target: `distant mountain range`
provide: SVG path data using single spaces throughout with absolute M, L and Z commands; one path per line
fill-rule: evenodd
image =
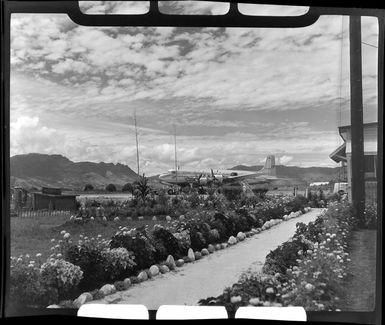
M 106 185 L 111 183 L 117 186 L 118 190 L 126 183 L 131 183 L 136 179 L 137 175 L 131 168 L 123 164 L 83 162 L 74 162 L 61 155 L 53 155 L 30 153 L 31 154 L 18 155 L 11 157 L 10 161 L 11 175 L 11 187 L 18 186 L 28 189 L 46 187 L 59 187 L 64 189 L 77 190 L 83 190 L 86 183 L 92 184 L 95 188 L 104 189 Z M 297 184 L 326 181 L 338 180 L 339 168 L 317 167 L 313 167 L 305 168 L 301 167 L 276 165 L 277 177 L 288 178 L 292 180 L 291 184 Z M 254 171 L 261 169 L 263 166 L 250 166 L 238 165 L 231 169 Z M 153 176 L 149 178 L 151 184 L 159 186 L 157 176 Z
M 28 189 L 34 187 L 39 189 L 44 186 L 82 190 L 87 183 L 91 184 L 96 188 L 104 189 L 106 185 L 111 183 L 116 185 L 118 189 L 123 185 L 129 182 L 131 183 L 136 179 L 137 174 L 127 166 L 122 164 L 83 162 L 73 162 L 67 158 L 61 155 L 53 155 L 30 153 L 31 154 L 18 155 L 11 157 L 10 161 L 11 177 L 11 186 L 20 186 Z
M 276 165 L 276 176 L 280 178 L 288 178 L 296 181 L 300 183 L 325 182 L 328 181 L 338 181 L 339 175 L 340 167 L 302 167 L 292 166 Z M 238 165 L 230 169 L 237 170 L 256 171 L 260 170 L 263 166 L 250 166 Z

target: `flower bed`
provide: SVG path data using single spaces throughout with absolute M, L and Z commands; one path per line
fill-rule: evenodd
M 166 227 L 158 225 L 150 232 L 147 227 L 129 229 L 121 226 L 119 230 L 110 240 L 105 240 L 100 236 L 93 238 L 82 237 L 77 243 L 73 242 L 69 233 L 63 230 L 62 237 L 55 246 L 51 247 L 52 252 L 49 262 L 56 264 L 55 274 L 60 281 L 55 284 L 52 280 L 48 281 L 44 271 L 43 264 L 34 267 L 34 275 L 28 278 L 26 268 L 18 268 L 15 264 L 11 271 L 11 298 L 15 298 L 19 303 L 45 305 L 63 300 L 61 306 L 76 307 L 87 301 L 100 298 L 119 290 L 125 290 L 133 283 L 137 283 L 197 259 L 242 240 L 251 235 L 268 228 L 284 220 L 297 216 L 302 212 L 294 213 L 295 209 L 305 210 L 306 201 L 301 198 L 276 198 L 261 202 L 253 202 L 248 206 L 242 206 L 224 213 L 198 207 L 179 217 L 177 220 L 167 219 L 168 223 Z M 31 296 L 22 297 L 23 288 L 29 285 L 29 278 L 41 286 L 42 290 L 31 290 Z M 60 282 L 64 279 L 61 273 L 75 277 L 61 286 Z M 56 295 L 40 294 L 49 289 L 59 291 Z M 78 297 L 75 301 L 67 302 L 83 291 L 89 291 Z M 24 286 L 17 281 L 18 277 L 24 277 Z M 94 289 L 102 285 L 101 289 Z M 106 285 L 103 283 L 115 283 Z
M 220 296 L 203 299 L 198 304 L 205 305 L 223 305 L 230 309 L 235 309 L 241 306 L 302 306 L 307 310 L 338 310 L 339 304 L 339 298 L 344 294 L 344 285 L 347 275 L 347 266 L 350 260 L 347 251 L 347 242 L 350 234 L 357 226 L 359 217 L 355 216 L 351 206 L 346 203 L 335 203 L 329 205 L 328 209 L 313 222 L 308 224 L 298 223 L 296 232 L 293 238 L 268 254 L 261 274 L 246 274 L 235 284 L 231 288 L 227 288 Z M 372 213 L 367 210 L 365 215 Z

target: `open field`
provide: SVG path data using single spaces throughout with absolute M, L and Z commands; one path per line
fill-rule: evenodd
M 145 217 L 144 220 L 134 220 L 130 221 L 126 220 L 112 221 L 94 221 L 83 224 L 69 223 L 69 218 L 62 215 L 56 216 L 47 216 L 35 218 L 11 218 L 11 239 L 11 256 L 16 256 L 28 254 L 34 257 L 37 253 L 41 253 L 43 258 L 49 257 L 52 244 L 51 239 L 57 239 L 61 238 L 60 231 L 65 230 L 70 233 L 73 240 L 77 241 L 81 234 L 85 236 L 92 237 L 96 236 L 100 234 L 104 238 L 108 239 L 115 234 L 120 226 L 126 226 L 130 228 L 147 225 L 151 230 L 155 224 L 163 224 L 167 222 L 160 216 L 158 221 L 151 220 L 151 217 Z

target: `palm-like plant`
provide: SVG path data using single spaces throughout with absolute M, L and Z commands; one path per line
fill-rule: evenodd
M 133 184 L 134 191 L 134 196 L 141 199 L 143 203 L 145 202 L 147 197 L 150 193 L 151 189 L 149 185 L 148 184 L 148 177 L 147 179 L 143 173 L 143 176 L 139 176 L 139 177 Z

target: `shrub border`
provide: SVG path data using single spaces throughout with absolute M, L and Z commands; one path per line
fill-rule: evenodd
M 100 289 L 96 289 L 90 292 L 84 292 L 72 301 L 65 301 L 66 305 L 70 304 L 74 308 L 80 308 L 82 305 L 91 301 L 102 299 L 119 291 L 123 291 L 128 290 L 133 284 L 143 282 L 162 274 L 167 273 L 183 266 L 188 263 L 196 261 L 215 252 L 235 245 L 242 241 L 281 223 L 300 216 L 311 211 L 312 207 L 303 207 L 304 213 L 300 210 L 296 211 L 284 216 L 280 219 L 271 219 L 265 222 L 261 228 L 253 228 L 249 231 L 244 233 L 240 232 L 235 236 L 230 236 L 227 242 L 215 245 L 211 244 L 201 250 L 201 252 L 198 251 L 194 252 L 191 247 L 189 250 L 190 256 L 187 256 L 183 259 L 179 259 L 175 262 L 172 255 L 169 255 L 166 261 L 153 265 L 148 269 L 140 271 L 137 276 L 130 277 L 120 281 L 115 281 L 114 284 L 105 284 Z M 65 302 L 59 302 L 59 304 L 53 304 L 46 307 L 47 308 L 68 308 L 68 306 L 64 307 L 59 305 Z M 170 265 L 169 259 L 173 260 L 175 265 Z M 200 258 L 195 258 L 197 253 L 201 254 Z M 195 255 L 193 259 L 191 255 L 190 251 Z M 167 266 L 166 270 L 163 266 Z

